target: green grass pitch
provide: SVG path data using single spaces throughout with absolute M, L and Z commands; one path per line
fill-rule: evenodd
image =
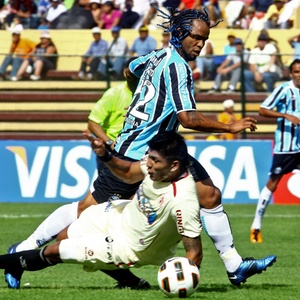
M 255 209 L 255 205 L 224 205 L 229 216 L 235 239 L 235 245 L 240 254 L 244 257 L 251 256 L 258 258 L 271 254 L 277 255 L 277 262 L 264 273 L 249 278 L 247 282 L 238 288 L 229 283 L 224 266 L 211 242 L 203 230 L 202 235 L 204 257 L 201 268 L 201 281 L 197 291 L 190 299 L 247 300 L 258 300 L 270 299 L 274 300 L 299 299 L 300 295 L 300 265 L 299 258 L 300 240 L 299 236 L 300 216 L 300 205 L 281 206 L 277 205 L 270 205 L 266 213 L 263 224 L 263 234 L 264 242 L 260 244 L 252 244 L 249 240 L 249 230 Z M 135 274 L 148 280 L 152 287 L 150 291 L 114 290 L 115 281 L 100 272 L 89 273 L 83 271 L 81 266 L 62 264 L 36 272 L 25 272 L 22 279 L 21 288 L 17 290 L 9 290 L 4 280 L 4 275 L 0 269 L 0 299 L 18 299 L 27 300 L 46 299 L 83 300 L 88 299 L 127 300 L 138 299 L 136 300 L 169 299 L 159 290 L 156 279 L 158 266 L 150 266 L 132 270 Z M 28 236 L 46 216 L 61 204 L 22 204 L 0 203 L 0 222 L 1 226 L 0 241 L 0 253 L 5 254 L 10 244 L 20 241 Z M 181 244 L 177 252 L 177 256 L 184 256 L 184 251 Z

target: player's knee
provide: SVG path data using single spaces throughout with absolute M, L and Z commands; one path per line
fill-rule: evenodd
M 221 197 L 221 192 L 217 187 L 213 186 L 207 189 L 205 193 L 201 193 L 199 194 L 199 198 L 200 206 L 203 208 L 211 209 L 216 207 L 220 205 L 222 196 Z

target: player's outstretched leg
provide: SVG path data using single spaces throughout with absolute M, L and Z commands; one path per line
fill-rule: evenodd
M 268 266 L 269 267 L 272 266 L 276 261 L 276 256 L 272 255 L 271 255 L 262 259 L 246 258 L 244 258 L 238 269 L 234 272 L 231 273 L 227 272 L 228 276 L 229 279 L 232 284 L 238 286 L 242 283 L 245 283 L 247 279 L 248 278 L 256 274 L 259 274 L 266 270 Z

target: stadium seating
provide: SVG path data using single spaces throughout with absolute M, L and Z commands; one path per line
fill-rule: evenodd
M 77 73 L 80 63 L 80 57 L 86 50 L 92 39 L 91 30 L 51 30 L 51 36 L 57 46 L 60 57 L 57 70 L 48 72 L 48 80 L 39 82 L 25 81 L 16 82 L 4 81 L 0 82 L 0 139 L 82 139 L 81 130 L 86 128 L 88 114 L 95 103 L 109 86 L 107 81 L 72 81 L 71 77 Z M 240 94 L 224 95 L 219 94 L 207 96 L 206 91 L 212 87 L 213 81 L 201 81 L 198 88 L 201 92 L 197 93 L 198 109 L 214 119 L 222 109 L 222 101 L 231 97 L 236 103 L 236 111 L 240 113 L 242 107 Z M 258 133 L 247 134 L 247 138 L 268 138 L 272 139 L 275 127 L 273 120 L 259 117 L 257 112 L 260 104 L 266 97 L 266 93 L 257 93 L 246 96 L 246 114 L 258 118 Z M 287 43 L 287 38 L 298 33 L 297 29 L 289 30 L 269 30 L 270 36 L 278 41 L 278 45 L 283 57 L 283 61 L 286 65 L 292 58 L 293 50 Z M 227 40 L 223 38 L 232 30 L 222 28 L 213 28 L 210 33 L 215 49 L 215 54 L 220 55 Z M 253 48 L 259 32 L 240 30 L 234 30 L 236 36 L 246 40 L 246 47 Z M 0 56 L 1 62 L 9 47 L 12 38 L 9 32 L 1 31 Z M 134 30 L 122 30 L 121 34 L 131 45 L 138 32 Z M 39 40 L 40 31 L 34 30 L 25 30 L 21 35 L 35 41 Z M 208 134 L 198 133 L 180 128 L 181 132 L 185 134 L 187 138 L 205 138 Z M 161 39 L 161 29 L 149 33 L 157 39 L 159 46 Z M 111 40 L 111 34 L 109 30 L 102 30 L 102 39 Z M 110 85 L 115 85 L 120 82 L 111 82 Z

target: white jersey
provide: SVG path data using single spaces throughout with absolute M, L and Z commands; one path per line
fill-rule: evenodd
M 181 237 L 185 236 L 193 238 L 199 236 L 201 231 L 200 218 L 200 210 L 195 183 L 191 175 L 186 174 L 186 176 L 175 182 L 153 182 L 147 174 L 139 188 L 133 200 L 124 209 L 122 214 L 121 229 L 129 247 L 135 254 L 142 265 L 151 264 L 161 264 L 166 258 L 171 257 L 175 253 L 177 244 L 181 241 Z
M 76 261 L 84 264 L 86 270 L 94 271 L 98 269 L 109 269 L 117 267 L 139 267 L 143 265 L 159 265 L 175 253 L 177 245 L 183 236 L 194 238 L 199 236 L 201 231 L 200 210 L 195 183 L 191 175 L 186 175 L 174 182 L 153 182 L 147 174 L 132 200 L 118 200 L 89 207 L 81 215 L 79 219 L 72 223 L 68 230 L 69 239 L 61 241 L 60 250 L 60 256 L 63 261 Z M 141 166 L 146 173 L 146 162 L 142 161 Z

